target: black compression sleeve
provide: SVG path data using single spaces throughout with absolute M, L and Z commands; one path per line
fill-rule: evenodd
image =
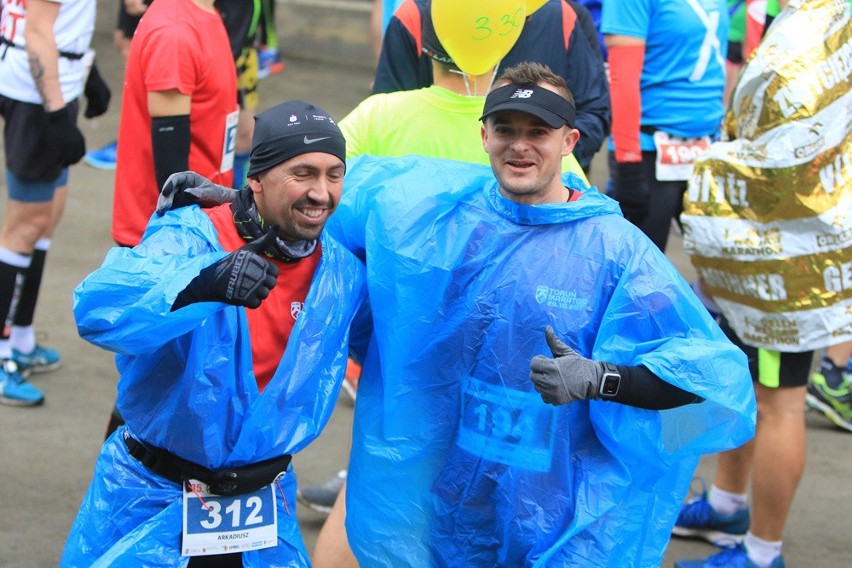
M 189 170 L 188 162 L 190 150 L 190 115 L 173 116 L 156 117 L 152 118 L 152 129 L 151 133 L 155 173 L 159 192 L 165 182 L 171 174 Z
M 688 404 L 702 402 L 703 398 L 664 381 L 658 377 L 644 366 L 619 366 L 617 368 L 622 378 L 618 392 L 614 397 L 608 399 L 625 405 L 652 410 L 661 410 L 673 408 Z

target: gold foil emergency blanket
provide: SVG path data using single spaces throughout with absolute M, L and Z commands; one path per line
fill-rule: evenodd
M 725 121 L 725 141 L 714 143 L 695 164 L 684 201 L 684 245 L 695 269 L 739 336 L 750 345 L 786 351 L 817 349 L 852 338 L 852 88 L 852 25 L 848 0 L 791 0 L 749 59 L 737 83 Z

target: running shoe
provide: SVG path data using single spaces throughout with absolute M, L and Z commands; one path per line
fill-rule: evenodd
M 677 568 L 785 568 L 785 564 L 782 556 L 777 557 L 766 567 L 761 567 L 749 558 L 745 546 L 741 543 L 732 547 L 724 549 L 717 553 L 706 558 L 676 561 L 674 565 Z
M 820 412 L 839 427 L 852 432 L 852 374 L 836 365 L 829 358 L 824 356 L 818 371 L 813 374 L 807 388 L 806 402 L 809 407 Z
M 44 347 L 37 344 L 33 351 L 26 354 L 14 349 L 12 351 L 12 358 L 17 364 L 20 372 L 25 375 L 32 373 L 42 373 L 51 371 L 59 368 L 61 364 L 59 352 L 55 349 Z
M 258 50 L 258 78 L 261 79 L 268 77 L 269 75 L 281 72 L 284 68 L 284 64 L 281 60 L 279 51 L 275 48 L 269 48 L 265 46 L 261 46 Z
M 0 403 L 15 406 L 36 406 L 44 403 L 44 395 L 37 389 L 29 383 L 24 378 L 18 371 L 18 367 L 13 359 L 7 359 L 0 361 Z
M 114 170 L 116 167 L 117 145 L 117 141 L 112 141 L 101 148 L 97 150 L 87 151 L 84 157 L 84 161 L 91 166 L 99 169 L 108 170 Z
M 714 510 L 707 500 L 707 491 L 703 490 L 701 494 L 686 503 L 682 507 L 672 531 L 673 536 L 689 538 L 699 538 L 721 547 L 731 546 L 741 542 L 749 528 L 750 518 L 749 509 L 745 508 L 728 515 L 723 515 Z
M 330 512 L 347 476 L 347 470 L 340 470 L 334 477 L 322 484 L 297 490 L 297 497 L 298 501 L 315 511 L 326 514 Z

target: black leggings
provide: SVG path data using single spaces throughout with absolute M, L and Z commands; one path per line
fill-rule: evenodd
M 636 226 L 656 244 L 661 251 L 665 252 L 672 219 L 679 223 L 679 218 L 683 210 L 683 198 L 687 188 L 687 181 L 657 181 L 655 171 L 656 151 L 643 151 L 642 156 L 643 171 L 651 195 L 649 215 Z M 615 170 L 614 153 L 610 150 L 609 155 L 610 176 Z

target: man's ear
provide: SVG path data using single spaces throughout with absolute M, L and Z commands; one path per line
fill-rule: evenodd
M 565 135 L 563 139 L 563 143 L 562 156 L 567 156 L 572 153 L 573 150 L 580 137 L 580 131 L 574 128 L 566 127 Z
M 487 140 L 488 136 L 486 130 L 485 124 L 484 121 L 481 127 L 481 135 L 483 146 L 484 149 L 486 153 L 488 152 L 487 147 Z
M 247 178 L 247 182 L 250 189 L 253 193 L 262 193 L 263 189 L 262 183 L 259 176 L 252 176 Z

